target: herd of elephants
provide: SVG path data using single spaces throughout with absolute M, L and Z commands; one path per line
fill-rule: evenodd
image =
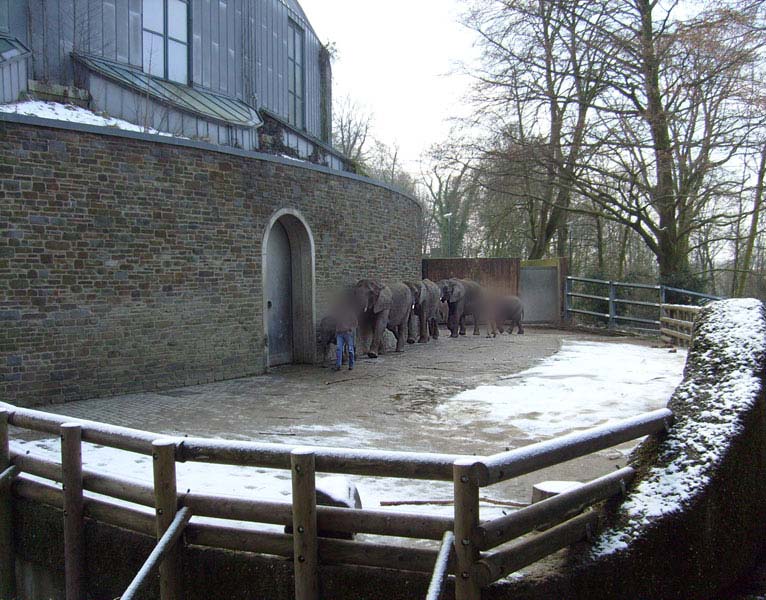
M 506 323 L 511 322 L 507 332 L 511 333 L 516 326 L 519 334 L 524 334 L 522 322 L 524 313 L 523 304 L 517 296 L 500 294 L 468 279 L 448 278 L 435 283 L 427 278 L 421 281 L 408 281 L 387 285 L 373 279 L 362 279 L 344 293 L 339 301 L 346 310 L 354 311 L 361 337 L 366 340 L 372 337 L 367 355 L 375 359 L 384 348 L 383 337 L 386 329 L 390 330 L 396 338 L 396 352 L 402 352 L 406 343 L 427 343 L 430 339 L 439 337 L 439 322 L 446 320 L 452 338 L 465 334 L 465 318 L 471 316 L 474 327 L 473 335 L 480 335 L 480 323 L 486 323 L 487 338 L 504 332 Z M 320 327 L 320 342 L 325 346 L 335 340 L 335 327 L 336 317 L 330 316 L 322 320 Z

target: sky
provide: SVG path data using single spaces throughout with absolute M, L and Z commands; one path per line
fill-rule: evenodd
M 470 85 L 470 77 L 461 73 L 457 67 L 460 62 L 470 62 L 478 54 L 473 45 L 474 35 L 457 21 L 465 3 L 458 0 L 388 0 L 384 2 L 369 0 L 299 0 L 322 43 L 333 42 L 339 53 L 333 66 L 334 92 L 336 98 L 348 95 L 373 115 L 374 136 L 389 145 L 398 144 L 406 168 L 417 172 L 419 156 L 432 144 L 446 139 L 450 128 L 449 119 L 465 111 L 462 100 Z

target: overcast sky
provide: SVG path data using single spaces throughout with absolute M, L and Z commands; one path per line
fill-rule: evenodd
M 389 144 L 397 143 L 408 169 L 417 171 L 419 155 L 432 144 L 445 138 L 449 130 L 448 118 L 460 114 L 462 98 L 469 84 L 469 78 L 457 72 L 456 64 L 461 60 L 469 62 L 476 53 L 472 46 L 473 35 L 457 22 L 463 4 L 458 0 L 387 0 L 383 2 L 368 0 L 299 0 L 321 41 L 335 43 L 339 54 L 333 66 L 335 97 L 349 95 L 373 113 L 376 137 Z

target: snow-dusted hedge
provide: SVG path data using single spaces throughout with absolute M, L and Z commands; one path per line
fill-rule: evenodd
M 668 404 L 675 414 L 675 423 L 664 439 L 649 439 L 630 457 L 639 474 L 623 500 L 607 507 L 602 530 L 593 543 L 570 551 L 564 562 L 546 571 L 538 567 L 526 577 L 518 577 L 490 593 L 490 598 L 527 598 L 650 599 L 700 599 L 725 597 L 725 591 L 748 570 L 762 543 L 766 511 L 766 417 L 763 388 L 766 359 L 766 314 L 762 302 L 750 299 L 718 301 L 703 309 L 698 319 L 683 378 Z

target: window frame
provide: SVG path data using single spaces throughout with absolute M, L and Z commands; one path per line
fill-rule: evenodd
M 306 41 L 305 30 L 299 23 L 288 17 L 287 63 L 288 71 L 287 82 L 288 112 L 287 117 L 288 123 L 301 130 L 306 130 L 306 63 L 305 59 L 306 51 Z M 300 57 L 296 51 L 296 43 L 300 39 Z M 294 82 L 291 87 L 291 82 L 300 81 L 300 95 Z M 291 41 L 293 49 L 293 56 L 290 52 Z
M 191 37 L 191 26 L 192 8 L 190 0 L 158 0 L 162 10 L 162 32 L 146 28 L 146 0 L 142 0 L 142 61 L 141 68 L 143 72 L 153 77 L 184 85 L 191 85 L 192 61 L 191 49 L 189 41 Z M 183 41 L 176 37 L 171 36 L 170 31 L 171 20 L 170 15 L 170 2 L 178 2 L 186 6 L 186 17 L 184 25 L 186 41 Z M 147 52 L 146 43 L 147 35 L 162 38 L 162 74 L 157 73 L 158 69 L 150 68 L 145 63 Z M 185 65 L 183 81 L 170 77 L 174 70 L 171 66 L 171 54 L 170 49 L 173 44 L 184 47 Z

